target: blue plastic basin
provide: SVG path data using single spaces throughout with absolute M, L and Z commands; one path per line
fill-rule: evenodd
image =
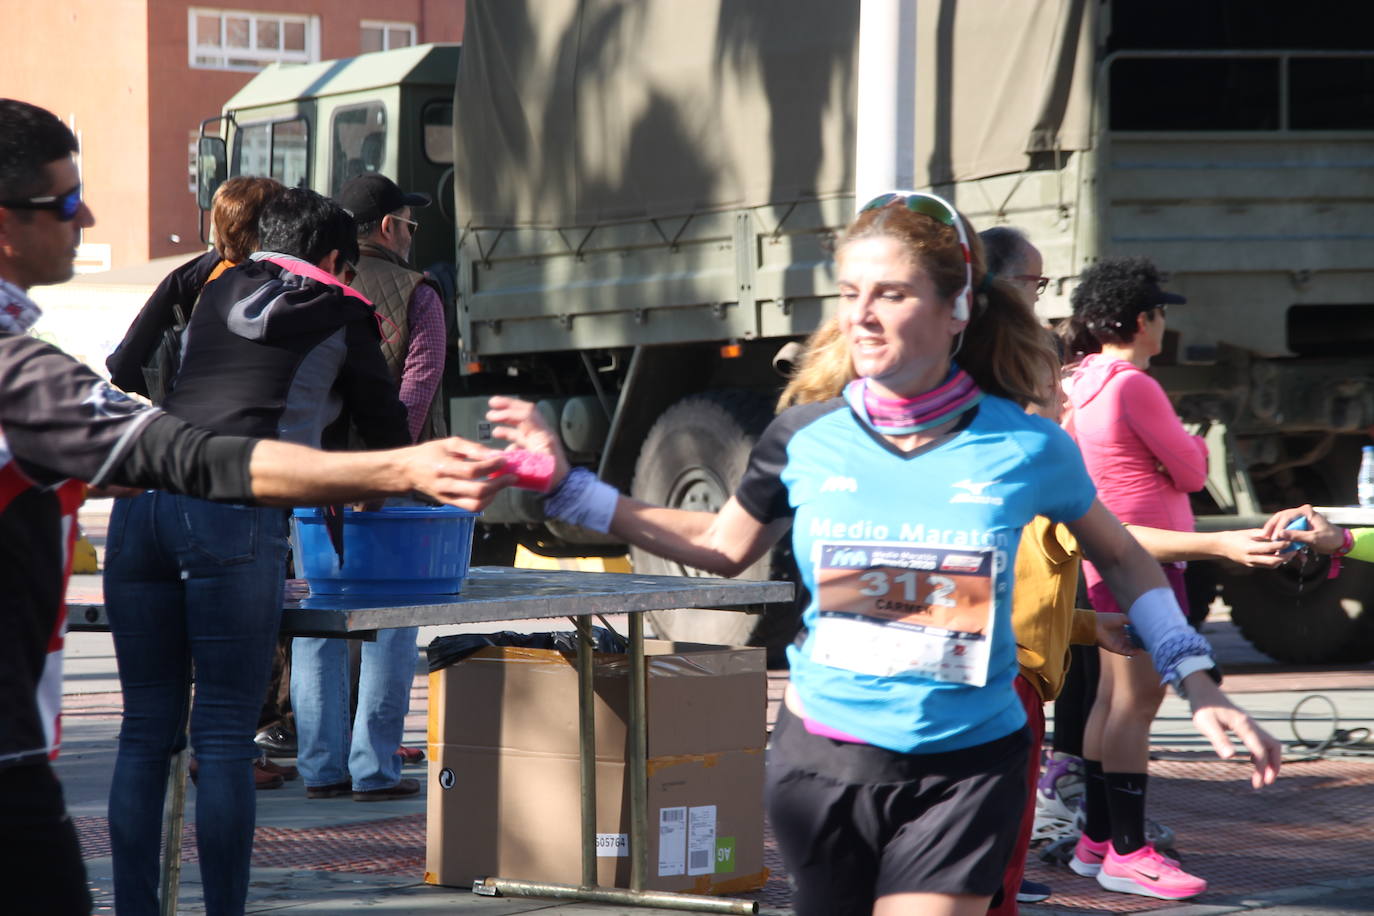
M 296 509 L 292 516 L 295 535 L 297 574 L 305 577 L 314 594 L 455 594 L 460 592 L 469 567 L 474 522 L 478 514 L 452 507 L 389 507 L 373 512 L 344 511 L 345 556 L 342 568 L 326 531 L 322 508 Z

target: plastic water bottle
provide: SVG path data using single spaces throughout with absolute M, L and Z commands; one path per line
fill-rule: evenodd
M 1362 457 L 1357 480 L 1357 494 L 1359 505 L 1363 507 L 1374 507 L 1374 446 L 1367 445 L 1362 448 Z

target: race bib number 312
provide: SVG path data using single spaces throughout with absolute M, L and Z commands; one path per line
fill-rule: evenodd
M 950 548 L 879 543 L 821 543 L 816 568 L 818 618 L 812 634 L 812 661 L 879 677 L 911 672 L 942 681 L 981 686 L 986 683 L 994 618 L 993 605 L 995 566 L 992 548 Z

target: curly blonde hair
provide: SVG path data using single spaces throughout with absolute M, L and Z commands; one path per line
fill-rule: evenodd
M 826 400 L 839 395 L 846 384 L 855 377 L 847 343 L 840 333 L 838 319 L 832 316 L 820 325 L 808 339 L 803 352 L 777 403 L 778 412 L 792 406 Z

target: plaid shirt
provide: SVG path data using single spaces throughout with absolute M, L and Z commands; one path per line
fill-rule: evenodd
M 441 300 L 433 288 L 425 282 L 415 287 L 408 304 L 407 317 L 410 336 L 401 380 L 399 396 L 407 410 L 409 432 L 413 442 L 418 438 L 442 378 L 445 363 L 446 331 Z

